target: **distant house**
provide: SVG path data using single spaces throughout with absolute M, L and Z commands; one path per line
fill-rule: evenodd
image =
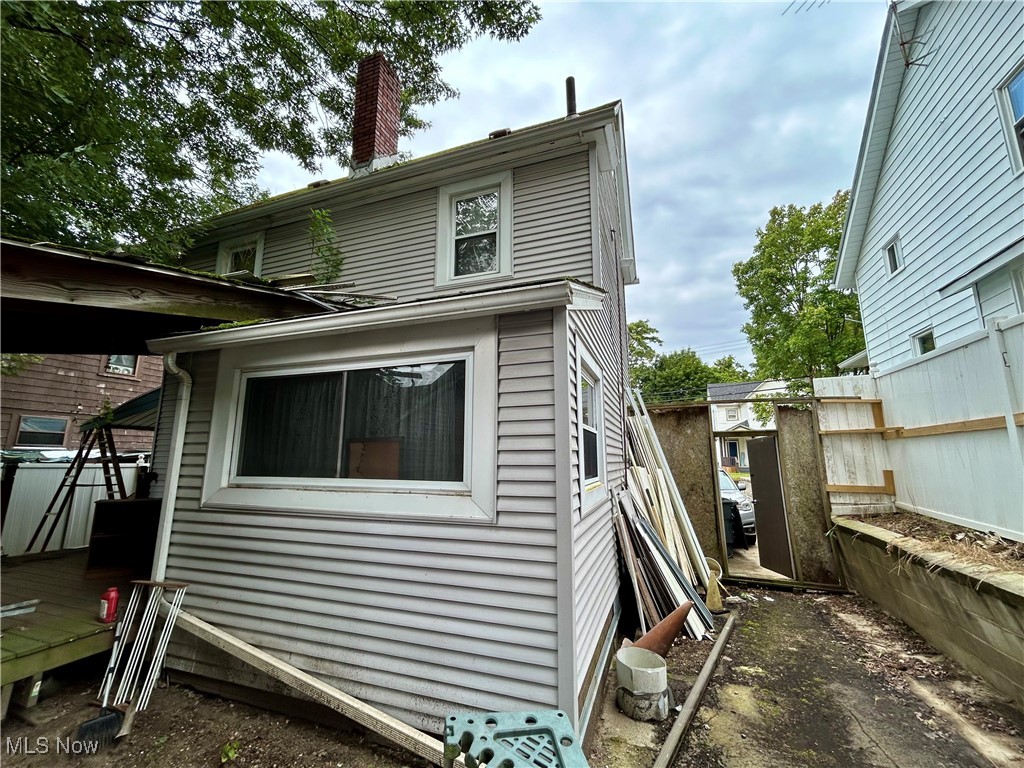
M 1024 72 L 1024 7 L 1020 3 L 911 1 L 896 4 L 887 21 L 835 276 L 836 287 L 857 290 L 871 371 L 882 372 L 940 349 L 984 328 L 987 322 L 1024 312 Z
M 1024 473 L 1024 105 L 1024 4 L 991 2 L 908 2 L 893 3 L 886 21 L 835 277 L 835 287 L 857 291 L 866 339 L 866 352 L 846 362 L 851 368 L 870 363 L 871 375 L 815 381 L 815 394 L 873 399 L 872 409 L 848 404 L 826 408 L 823 424 L 834 486 L 865 491 L 833 494 L 832 508 L 854 511 L 896 507 L 1024 540 L 1022 478 Z
M 752 401 L 763 397 L 784 394 L 784 382 L 766 380 L 732 383 L 715 383 L 707 385 L 707 396 L 711 406 L 712 429 L 715 433 L 720 466 L 744 472 L 749 471 L 747 444 L 749 438 L 766 431 L 774 431 L 776 427 L 773 416 L 762 422 L 754 410 Z
M 387 63 L 375 56 L 360 66 L 353 158 L 356 170 L 347 178 L 268 200 L 214 219 L 186 262 L 193 268 L 274 277 L 312 272 L 309 210 L 329 210 L 344 265 L 336 286 L 305 289 L 342 302 L 338 312 L 151 341 L 180 374 L 166 379 L 158 441 L 170 457 L 158 576 L 189 582 L 186 609 L 416 726 L 438 733 L 447 712 L 563 708 L 577 728 L 586 725 L 610 654 L 620 608 L 612 510 L 624 484 L 625 285 L 636 283 L 621 103 L 615 103 L 411 161 L 397 162 L 398 87 Z M 168 666 L 207 680 L 261 687 L 266 681 L 182 641 L 169 648 Z
M 0 404 L 0 429 L 4 449 L 49 450 L 76 450 L 81 440 L 80 425 L 98 414 L 106 406 L 113 407 L 160 386 L 163 374 L 161 357 L 145 355 L 80 355 L 54 354 L 44 356 L 42 361 L 31 365 L 18 375 L 3 377 Z M 147 430 L 113 430 L 115 444 L 119 452 L 148 452 L 152 449 L 153 433 Z

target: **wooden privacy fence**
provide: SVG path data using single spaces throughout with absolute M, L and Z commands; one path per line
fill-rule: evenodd
M 993 324 L 950 345 L 876 375 L 815 379 L 815 395 L 822 398 L 818 412 L 832 513 L 844 515 L 902 509 L 1024 541 L 1024 411 L 1024 314 Z

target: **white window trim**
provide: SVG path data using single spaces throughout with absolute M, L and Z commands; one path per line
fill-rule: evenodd
M 254 276 L 260 276 L 262 272 L 262 264 L 265 238 L 264 231 L 222 241 L 219 245 L 216 266 L 216 273 L 222 275 L 231 273 L 231 252 L 255 245 L 256 253 L 254 261 Z
M 70 428 L 70 419 L 64 416 L 36 413 L 38 414 L 19 414 L 15 435 L 15 442 L 14 449 L 24 448 L 34 450 L 63 450 L 65 444 L 67 440 L 68 432 Z M 21 442 L 20 438 L 23 431 L 22 426 L 25 418 L 43 418 L 64 421 L 64 427 L 61 443 L 57 444 L 49 443 L 45 444 L 35 443 L 25 443 Z M 56 434 L 56 432 L 44 433 L 47 434 Z
M 912 351 L 914 357 L 921 357 L 930 354 L 938 349 L 938 345 L 936 342 L 936 349 L 928 352 L 921 351 L 920 346 L 920 339 L 930 333 L 935 341 L 935 336 L 934 327 L 930 325 L 921 328 L 910 335 Z
M 905 260 L 899 235 L 897 233 L 883 244 L 882 249 L 882 257 L 884 264 L 886 274 L 891 277 L 900 273 L 905 269 Z M 890 266 L 888 250 L 891 245 L 895 248 L 897 265 L 896 269 L 892 270 Z
M 1010 280 L 1017 311 L 1019 313 L 1024 313 L 1024 266 L 1011 269 L 1010 276 Z
M 440 187 L 438 196 L 435 286 L 439 288 L 473 284 L 508 278 L 512 275 L 512 171 L 498 173 Z M 460 276 L 455 276 L 454 224 L 455 202 L 463 197 L 495 190 L 499 196 L 497 239 L 498 269 L 493 272 Z
M 739 412 L 738 408 L 734 407 L 726 408 L 726 413 L 725 415 L 726 421 L 739 421 Z
M 1016 177 L 1024 172 L 1024 154 L 1014 129 L 1014 116 L 1008 90 L 1009 85 L 1014 78 L 1024 71 L 1024 60 L 1021 60 L 997 86 L 994 90 L 994 98 L 995 98 L 1012 171 Z
M 327 335 L 299 341 L 270 341 L 257 347 L 232 348 L 221 350 L 202 497 L 203 508 L 268 510 L 366 518 L 455 520 L 465 522 L 493 522 L 495 517 L 496 435 L 496 334 L 492 317 L 469 322 L 425 325 L 396 330 L 368 332 L 357 339 Z M 466 360 L 466 418 L 465 475 L 469 482 L 421 482 L 340 478 L 242 478 L 232 475 L 237 460 L 244 377 L 256 375 L 321 372 L 410 362 L 461 358 Z
M 577 412 L 577 432 L 579 489 L 581 502 L 581 514 L 584 515 L 596 508 L 608 495 L 606 487 L 607 473 L 605 450 L 605 411 L 603 378 L 600 369 L 593 358 L 580 347 L 577 352 L 576 367 L 577 373 L 576 390 Z M 598 478 L 589 482 L 585 479 L 584 437 L 584 428 L 581 409 L 582 397 L 582 383 L 584 376 L 593 383 L 594 391 L 594 404 L 596 421 Z

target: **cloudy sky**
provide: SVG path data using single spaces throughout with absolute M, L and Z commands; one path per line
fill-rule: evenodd
M 748 317 L 736 292 L 730 265 L 747 258 L 772 206 L 792 203 L 803 206 L 828 199 L 851 184 L 886 12 L 885 0 L 784 2 L 543 3 L 543 19 L 522 42 L 507 44 L 483 38 L 442 59 L 446 79 L 460 91 L 460 97 L 420 112 L 433 126 L 399 146 L 417 156 L 482 138 L 495 128 L 522 127 L 564 115 L 564 78 L 575 76 L 579 110 L 622 99 L 624 107 L 639 285 L 626 289 L 629 320 L 648 319 L 660 332 L 665 352 L 692 346 L 707 362 L 731 353 L 747 364 L 752 361 L 741 327 Z M 274 194 L 303 186 L 314 178 L 338 178 L 343 172 L 333 164 L 312 178 L 285 158 L 267 158 L 262 182 Z

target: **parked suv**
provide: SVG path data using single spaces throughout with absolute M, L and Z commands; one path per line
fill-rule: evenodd
M 725 502 L 732 502 L 738 510 L 744 533 L 746 546 L 753 546 L 756 542 L 756 531 L 753 501 L 743 493 L 746 487 L 745 482 L 738 485 L 734 482 L 730 475 L 723 470 L 719 470 L 719 480 L 721 495 L 723 502 L 723 512 L 728 512 L 728 506 Z

